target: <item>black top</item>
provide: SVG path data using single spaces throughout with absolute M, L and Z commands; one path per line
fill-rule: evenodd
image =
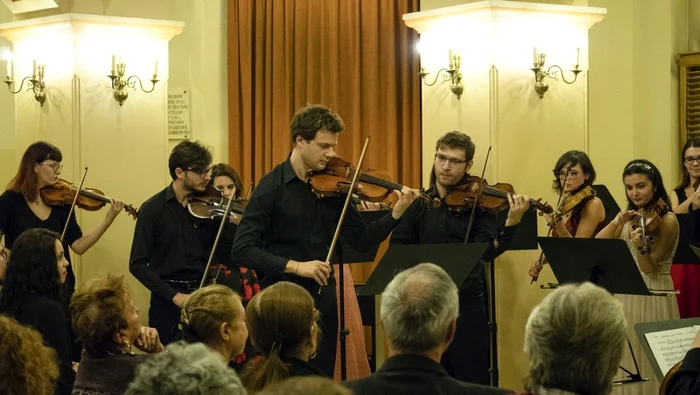
M 58 359 L 60 373 L 56 386 L 55 394 L 66 395 L 71 394 L 75 377 L 75 373 L 72 368 L 71 351 L 69 332 L 70 321 L 64 309 L 57 301 L 35 294 L 25 297 L 20 314 L 15 318 L 22 324 L 32 327 L 42 335 L 45 343 L 56 351 Z
M 326 377 L 323 372 L 311 364 L 299 359 L 293 358 L 286 361 L 289 368 L 290 377 L 296 377 L 315 376 Z
M 60 235 L 63 231 L 70 209 L 70 205 L 56 206 L 51 206 L 51 211 L 49 217 L 43 221 L 35 215 L 21 193 L 10 190 L 6 190 L 0 197 L 0 230 L 5 236 L 5 246 L 11 250 L 16 240 L 20 234 L 29 229 L 36 228 L 42 228 L 54 231 Z M 76 222 L 75 211 L 71 216 L 64 241 L 65 258 L 70 262 L 70 255 L 67 248 L 83 236 L 82 230 Z M 68 273 L 65 284 L 70 296 L 75 287 L 75 276 L 72 269 L 72 265 L 68 265 Z
M 416 199 L 404 214 L 401 222 L 392 233 L 391 245 L 418 244 L 464 243 L 464 238 L 468 227 L 471 209 L 458 213 L 451 210 L 442 198 L 440 207 L 435 208 L 429 207 Z M 477 208 L 469 239 L 469 242 L 486 242 L 490 245 L 482 257 L 482 261 L 492 261 L 506 250 L 514 235 L 517 225 L 508 227 L 498 225 L 500 221 L 496 214 L 487 213 Z M 459 289 L 462 291 L 477 294 L 484 293 L 483 264 L 477 264 Z M 435 185 L 428 195 L 432 197 L 439 196 Z M 498 239 L 498 249 L 493 246 L 493 239 Z
M 169 301 L 176 295 L 177 291 L 163 280 L 201 280 L 220 222 L 216 220 L 197 220 L 178 202 L 172 184 L 149 199 L 141 206 L 135 228 L 130 258 L 130 272 L 154 294 Z M 226 231 L 222 233 L 216 256 L 228 267 L 232 267 L 228 252 L 231 248 L 233 232 Z
M 319 301 L 335 297 L 335 290 L 325 290 L 332 287 L 323 287 L 324 291 L 317 299 L 318 286 L 315 280 L 283 273 L 288 260 L 304 261 L 315 260 L 325 261 L 341 213 L 345 196 L 318 198 L 306 183 L 297 177 L 288 158 L 262 178 L 247 204 L 243 217 L 238 227 L 232 253 L 233 263 L 265 273 L 264 286 L 283 280 L 295 282 L 308 290 L 317 300 L 317 308 L 322 311 L 324 303 L 319 306 Z M 358 251 L 363 252 L 384 241 L 399 222 L 389 215 L 368 225 L 363 220 L 352 202 L 345 216 L 340 236 Z
M 355 395 L 383 395 L 392 394 L 411 395 L 426 394 L 437 395 L 460 394 L 483 395 L 498 395 L 510 393 L 510 391 L 497 388 L 463 382 L 449 376 L 442 365 L 422 355 L 410 354 L 405 354 L 389 357 L 377 372 L 367 377 L 357 380 L 342 383 L 352 390 Z
M 700 348 L 695 348 L 688 351 L 679 370 L 672 378 L 669 382 L 666 388 L 666 395 L 683 395 L 700 394 Z
M 675 192 L 678 199 L 679 204 L 680 204 L 684 203 L 687 199 L 687 197 L 684 188 L 677 188 L 673 190 Z M 692 211 L 692 207 L 689 207 L 689 212 Z

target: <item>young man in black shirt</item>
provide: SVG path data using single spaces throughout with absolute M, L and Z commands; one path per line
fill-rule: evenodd
M 149 325 L 157 329 L 164 345 L 171 340 L 171 331 L 177 326 L 180 316 L 180 309 L 188 298 L 190 293 L 198 288 L 219 226 L 219 221 L 199 221 L 189 214 L 187 207 L 188 199 L 192 194 L 204 191 L 210 179 L 210 170 L 212 159 L 210 152 L 198 142 L 183 141 L 174 148 L 169 157 L 169 171 L 173 180 L 170 185 L 146 201 L 141 207 L 136 224 L 130 259 L 130 271 L 139 281 L 151 291 L 151 300 L 149 313 Z M 223 232 L 217 250 L 217 254 L 223 263 L 230 266 L 230 257 L 229 253 L 232 241 L 226 239 L 227 232 Z
M 328 376 L 333 378 L 338 330 L 336 303 L 336 285 L 329 262 L 325 262 L 346 196 L 318 198 L 308 184 L 310 172 L 323 170 L 330 159 L 335 156 L 334 150 L 338 140 L 338 135 L 344 128 L 343 122 L 337 114 L 324 106 L 312 105 L 300 109 L 294 116 L 291 123 L 291 139 L 294 147 L 288 159 L 263 177 L 251 196 L 237 231 L 232 253 L 234 264 L 251 268 L 264 274 L 263 287 L 282 281 L 291 281 L 307 289 L 315 299 L 316 307 L 322 314 L 321 323 L 323 338 L 316 358 L 310 361 Z M 397 192 L 399 199 L 390 215 L 368 225 L 362 219 L 353 203 L 349 208 L 343 223 L 341 237 L 359 251 L 367 250 L 386 239 L 412 201 L 419 195 L 419 191 L 405 188 Z
M 476 146 L 466 134 L 454 131 L 442 136 L 437 142 L 433 173 L 431 175 L 431 189 L 427 194 L 441 199 L 441 207 L 431 208 L 415 203 L 407 210 L 401 222 L 392 234 L 391 245 L 410 244 L 464 243 L 471 210 L 453 211 L 445 204 L 444 198 L 451 187 L 467 182 Z M 442 357 L 442 364 L 450 375 L 460 380 L 480 384 L 488 384 L 489 343 L 488 320 L 484 300 L 485 287 L 482 264 L 478 263 L 465 281 L 459 288 L 459 302 L 460 310 L 454 340 Z M 509 199 L 510 208 L 504 226 L 500 226 L 497 216 L 477 209 L 468 240 L 470 242 L 488 242 L 489 247 L 482 257 L 482 261 L 491 261 L 506 250 L 524 213 L 529 207 L 529 200 L 526 196 L 512 195 Z

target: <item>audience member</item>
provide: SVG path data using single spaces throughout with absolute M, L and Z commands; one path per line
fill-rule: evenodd
M 255 395 L 352 395 L 352 392 L 348 389 L 328 378 L 313 376 L 308 376 L 304 377 L 295 377 L 287 379 L 267 387 L 262 391 L 256 393 Z

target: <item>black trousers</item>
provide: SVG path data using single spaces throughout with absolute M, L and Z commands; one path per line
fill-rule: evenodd
M 149 326 L 150 326 L 158 330 L 162 345 L 166 345 L 172 341 L 178 324 L 180 320 L 180 308 L 171 301 L 170 300 L 166 300 L 152 293 L 151 297 L 149 313 Z
M 485 307 L 483 294 L 478 296 L 470 295 L 466 292 L 460 292 L 459 299 L 459 313 L 454 340 L 442 357 L 441 362 L 449 375 L 461 381 L 485 385 L 489 385 L 489 349 L 490 343 L 487 312 Z

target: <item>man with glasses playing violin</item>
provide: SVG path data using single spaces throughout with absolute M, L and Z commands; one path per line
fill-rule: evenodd
M 393 231 L 390 245 L 419 244 L 464 243 L 472 209 L 458 211 L 449 207 L 444 200 L 452 187 L 465 183 L 469 178 L 468 172 L 472 168 L 475 146 L 471 139 L 464 133 L 453 131 L 445 134 L 437 141 L 434 167 L 431 175 L 429 196 L 441 199 L 441 207 L 433 208 L 414 202 L 405 213 L 401 222 Z M 463 381 L 488 385 L 489 351 L 489 337 L 488 320 L 484 298 L 485 286 L 483 264 L 477 264 L 459 289 L 460 309 L 454 340 L 442 357 L 442 364 L 449 375 Z M 508 195 L 509 210 L 504 226 L 499 225 L 500 221 L 495 214 L 491 214 L 476 208 L 475 215 L 468 242 L 486 242 L 490 245 L 482 257 L 482 261 L 491 261 L 505 251 L 512 240 L 517 226 L 520 222 L 522 216 L 529 208 L 529 197 L 518 195 Z
M 321 322 L 323 338 L 315 359 L 310 362 L 332 378 L 334 373 L 338 326 L 336 304 L 336 285 L 329 262 L 325 262 L 344 203 L 345 196 L 319 197 L 310 189 L 310 172 L 324 170 L 329 160 L 334 157 L 339 134 L 344 128 L 343 121 L 335 112 L 321 105 L 310 105 L 299 110 L 294 116 L 291 123 L 292 152 L 286 161 L 280 164 L 262 178 L 250 198 L 237 231 L 232 253 L 234 263 L 263 273 L 263 288 L 280 281 L 291 281 L 304 287 L 315 298 L 316 308 L 322 313 Z M 404 187 L 401 191 L 396 191 L 400 198 L 389 215 L 368 225 L 358 213 L 354 204 L 350 205 L 343 222 L 341 237 L 350 243 L 358 251 L 367 250 L 386 239 L 412 201 L 419 195 L 419 191 Z
M 149 313 L 149 326 L 157 329 L 164 344 L 172 340 L 172 330 L 178 325 L 180 317 L 180 309 L 193 291 L 198 289 L 220 224 L 218 221 L 197 221 L 189 212 L 187 207 L 190 195 L 204 192 L 211 177 L 212 155 L 200 142 L 182 141 L 172 151 L 169 158 L 169 171 L 173 181 L 170 185 L 147 200 L 142 206 L 136 223 L 130 258 L 130 272 L 152 292 Z M 216 254 L 227 266 L 231 267 L 229 253 L 232 241 L 226 238 L 227 232 L 223 232 Z

